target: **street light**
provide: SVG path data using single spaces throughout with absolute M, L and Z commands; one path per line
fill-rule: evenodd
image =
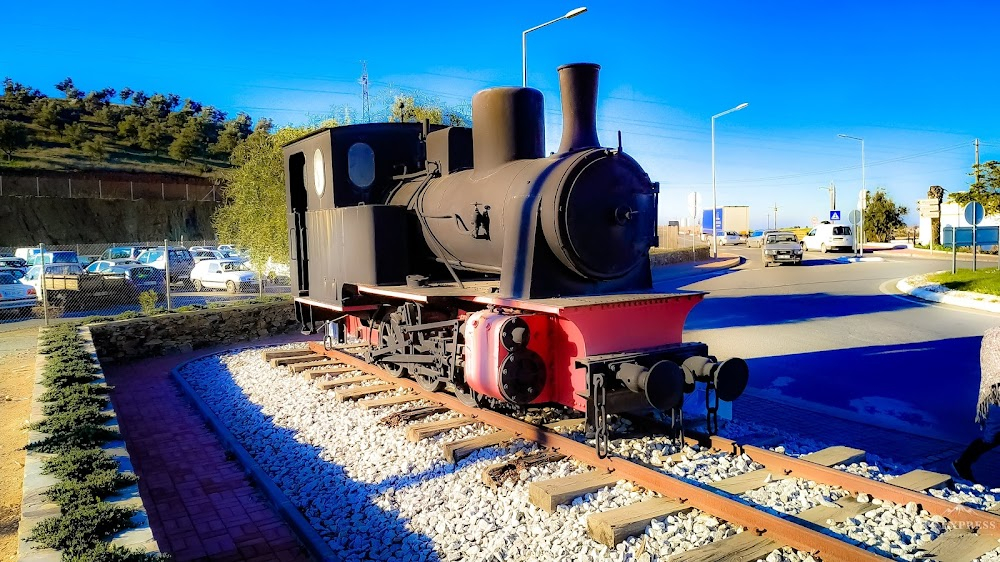
M 842 134 L 838 134 L 838 137 L 842 138 L 855 140 L 861 142 L 861 152 L 862 194 L 866 193 L 865 174 L 865 163 L 864 140 L 863 138 Z M 857 232 L 855 237 L 858 242 L 859 252 L 863 257 L 864 230 L 863 228 L 864 220 L 864 201 L 859 205 L 860 219 Z
M 711 121 L 712 180 L 713 201 L 712 228 L 712 233 L 713 257 L 718 258 L 717 247 L 717 205 L 716 182 L 715 157 L 715 119 L 730 113 L 741 110 L 747 107 L 749 103 L 743 103 L 735 107 L 720 113 L 712 116 Z
M 526 47 L 526 37 L 528 33 L 565 19 L 570 19 L 586 12 L 588 8 L 584 7 L 579 7 L 568 12 L 564 15 L 560 17 L 526 30 L 522 32 L 522 86 L 527 88 Z

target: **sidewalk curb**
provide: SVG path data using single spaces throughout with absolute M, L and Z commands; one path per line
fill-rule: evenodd
M 705 270 L 726 269 L 735 267 L 745 262 L 745 258 L 739 255 L 725 254 L 724 257 L 726 257 L 725 261 L 716 262 L 716 263 L 708 262 L 698 265 L 693 266 L 699 270 Z
M 181 389 L 188 401 L 193 404 L 227 449 L 231 450 L 248 475 L 256 482 L 260 489 L 278 512 L 292 528 L 312 556 L 317 560 L 325 562 L 337 562 L 341 560 L 296 507 L 230 431 L 223 421 L 219 419 L 182 375 L 180 371 L 190 363 L 225 353 L 231 353 L 254 349 L 261 349 L 274 346 L 276 344 L 252 344 L 222 351 L 209 352 L 182 362 L 171 369 L 170 376 Z
M 912 276 L 898 281 L 896 285 L 897 289 L 911 296 L 927 301 L 996 313 L 1000 313 L 1000 297 L 962 291 L 945 290 L 942 292 L 924 288 L 929 286 L 942 287 L 936 284 L 914 285 L 921 276 Z

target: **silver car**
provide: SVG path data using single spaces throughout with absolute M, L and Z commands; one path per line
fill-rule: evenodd
M 772 231 L 765 233 L 762 249 L 762 260 L 766 268 L 773 263 L 789 262 L 798 265 L 802 264 L 803 250 L 794 234 L 789 232 Z

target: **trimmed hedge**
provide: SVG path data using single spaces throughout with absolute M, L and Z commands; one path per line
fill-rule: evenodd
M 166 556 L 110 545 L 106 539 L 134 525 L 132 519 L 138 509 L 109 504 L 102 501 L 137 481 L 135 474 L 119 472 L 119 463 L 100 447 L 110 441 L 120 439 L 120 434 L 103 425 L 114 416 L 104 411 L 109 403 L 107 386 L 94 384 L 98 371 L 90 354 L 85 351 L 77 331 L 79 323 L 66 323 L 44 330 L 39 339 L 39 349 L 47 356 L 42 375 L 43 383 L 47 388 L 40 398 L 47 418 L 32 425 L 32 429 L 49 434 L 46 438 L 29 444 L 27 448 L 36 451 L 57 454 L 43 462 L 43 473 L 55 476 L 61 480 L 45 491 L 45 496 L 60 506 L 61 515 L 43 520 L 32 531 L 28 539 L 43 546 L 61 551 L 63 561 L 84 562 L 149 562 L 169 560 Z

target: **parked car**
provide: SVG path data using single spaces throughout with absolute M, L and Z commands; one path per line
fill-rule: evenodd
M 760 248 L 763 244 L 765 230 L 756 230 L 751 232 L 747 239 L 747 247 L 755 247 Z
M 36 288 L 19 282 L 12 274 L 0 271 L 0 310 L 13 310 L 23 312 L 30 311 L 37 303 Z
M 24 269 L 26 270 L 28 266 L 26 260 L 16 257 L 10 256 L 12 257 L 0 257 L 0 268 L 13 268 Z
M 739 235 L 735 232 L 725 232 L 716 236 L 717 244 L 720 245 L 736 245 L 740 243 L 740 239 Z
M 195 265 L 191 273 L 191 281 L 196 291 L 200 291 L 204 288 L 226 289 L 229 293 L 235 293 L 239 290 L 251 289 L 259 283 L 256 274 L 248 268 L 245 263 L 237 260 L 203 260 Z
M 39 253 L 40 253 L 40 249 L 37 247 L 29 247 L 27 248 L 17 248 L 15 251 L 14 256 L 23 259 L 27 262 L 30 258 Z
M 192 270 L 195 264 L 190 252 L 186 249 L 182 247 L 169 247 L 170 283 L 185 282 L 190 280 Z M 150 266 L 160 270 L 166 270 L 166 262 L 163 248 L 156 247 L 146 250 L 139 255 L 136 261 L 140 264 Z
M 801 242 L 803 250 L 818 250 L 824 253 L 833 250 L 852 251 L 854 246 L 854 238 L 851 226 L 835 224 L 827 222 L 823 222 L 808 232 Z
M 83 268 L 77 263 L 58 263 L 54 264 L 48 264 L 44 265 L 46 275 L 79 275 L 84 273 Z M 23 284 L 29 285 L 34 288 L 36 294 L 40 292 L 40 279 L 43 265 L 33 265 L 26 273 L 24 277 L 19 280 Z
M 27 260 L 29 265 L 33 266 L 41 264 L 43 261 L 47 264 L 68 263 L 74 263 L 79 265 L 79 257 L 75 251 L 50 251 L 43 254 L 37 253 Z
M 0 273 L 8 274 L 13 276 L 15 280 L 19 282 L 26 274 L 27 268 L 7 267 L 0 267 Z
M 196 249 L 192 248 L 190 250 L 192 257 L 196 263 L 204 260 L 211 259 L 222 260 L 228 258 L 223 253 L 212 249 Z
M 99 260 L 93 262 L 86 267 L 85 271 L 88 273 L 102 273 L 110 270 L 118 265 L 138 265 L 138 262 L 134 260 Z
M 762 260 L 766 268 L 774 263 L 789 262 L 799 266 L 802 262 L 803 252 L 795 235 L 789 232 L 774 231 L 770 231 L 766 233 L 762 249 Z
M 232 245 L 226 244 L 222 244 L 217 247 L 217 250 L 221 252 L 236 252 L 236 248 Z
M 149 249 L 148 247 L 134 246 L 121 246 L 119 247 L 111 247 L 104 251 L 98 259 L 100 260 L 113 261 L 126 260 L 131 261 L 135 261 L 143 251 Z
M 110 276 L 124 275 L 125 281 L 125 289 L 128 295 L 135 296 L 140 293 L 152 290 L 159 294 L 165 294 L 165 281 L 164 272 L 154 267 L 132 263 L 130 264 L 116 264 L 101 273 L 101 275 Z
M 99 256 L 83 255 L 79 255 L 77 261 L 81 266 L 86 267 L 98 259 Z

